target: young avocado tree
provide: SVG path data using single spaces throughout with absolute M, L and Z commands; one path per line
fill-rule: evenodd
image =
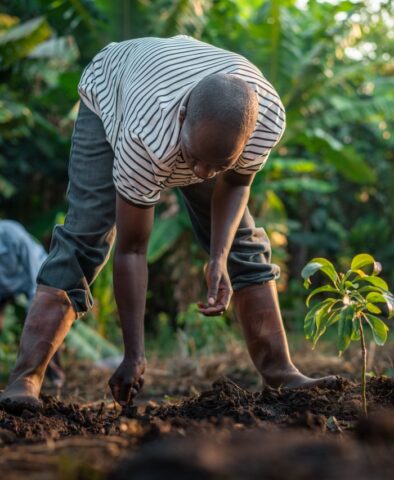
M 338 323 L 338 347 L 340 355 L 346 350 L 352 341 L 360 341 L 362 357 L 362 404 L 365 415 L 367 414 L 366 381 L 367 350 L 365 343 L 365 325 L 371 329 L 373 338 L 377 345 L 385 345 L 389 328 L 377 315 L 384 316 L 389 319 L 393 316 L 394 306 L 394 298 L 386 282 L 378 276 L 381 271 L 381 266 L 371 255 L 363 253 L 355 256 L 351 262 L 350 269 L 345 273 L 338 273 L 331 262 L 324 258 L 313 258 L 304 268 L 301 274 L 304 279 L 304 285 L 308 290 L 311 284 L 310 277 L 319 271 L 329 279 L 329 283 L 314 289 L 306 299 L 306 305 L 310 308 L 310 300 L 318 294 L 322 294 L 326 297 L 312 306 L 305 317 L 304 328 L 306 338 L 311 340 L 314 348 L 317 342 L 330 326 Z

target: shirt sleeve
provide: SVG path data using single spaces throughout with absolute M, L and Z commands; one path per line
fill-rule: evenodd
M 112 42 L 102 49 L 91 61 L 85 68 L 82 74 L 78 87 L 78 92 L 81 99 L 87 107 L 100 117 L 101 117 L 101 113 L 98 100 L 96 97 L 96 80 L 98 76 L 101 82 L 103 78 L 103 72 L 107 66 L 108 61 L 106 57 L 108 53 L 114 45 L 118 45 L 116 42 Z
M 238 160 L 234 169 L 237 173 L 246 175 L 258 172 L 264 167 L 272 150 L 279 142 L 283 135 L 285 128 L 285 121 L 281 124 L 280 128 L 275 131 L 271 130 L 266 124 L 258 120 L 255 131 L 254 131 L 247 144 L 240 159 Z

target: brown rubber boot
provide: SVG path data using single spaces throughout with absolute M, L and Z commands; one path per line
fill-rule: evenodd
M 246 287 L 234 293 L 233 298 L 233 303 L 236 315 L 241 324 L 250 356 L 255 366 L 261 375 L 265 384 L 275 388 L 281 387 L 286 388 L 310 388 L 316 386 L 328 388 L 336 388 L 339 380 L 334 375 L 315 379 L 304 376 L 294 365 L 291 359 L 280 310 L 276 286 L 276 282 L 272 281 Z
M 65 291 L 43 285 L 39 285 L 26 318 L 21 338 L 18 357 L 6 388 L 0 397 L 0 407 L 16 413 L 25 409 L 36 411 L 42 407 L 39 395 L 46 369 L 52 357 L 59 348 L 76 317 L 76 313 Z

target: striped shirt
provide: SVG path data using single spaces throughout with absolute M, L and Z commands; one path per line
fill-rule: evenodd
M 78 87 L 79 93 L 84 103 L 101 118 L 107 138 L 114 152 L 113 176 L 116 189 L 125 198 L 138 205 L 152 205 L 158 202 L 161 190 L 203 181 L 194 175 L 183 159 L 180 149 L 180 130 L 179 111 L 186 103 L 193 88 L 201 79 L 210 74 L 223 73 L 236 76 L 248 82 L 256 92 L 259 103 L 259 114 L 255 129 L 248 141 L 240 158 L 232 168 L 240 174 L 249 174 L 260 170 L 265 163 L 271 150 L 279 142 L 285 127 L 285 112 L 277 92 L 256 67 L 241 55 L 224 50 L 182 35 L 169 38 L 143 38 L 110 44 L 98 53 L 84 71 Z

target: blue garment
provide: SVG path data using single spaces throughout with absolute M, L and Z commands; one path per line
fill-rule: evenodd
M 36 290 L 36 278 L 41 265 L 46 258 L 47 254 L 42 246 L 26 231 L 24 227 L 15 221 L 7 220 L 0 220 L 0 300 L 4 300 L 10 297 L 20 294 L 25 294 L 30 302 Z

